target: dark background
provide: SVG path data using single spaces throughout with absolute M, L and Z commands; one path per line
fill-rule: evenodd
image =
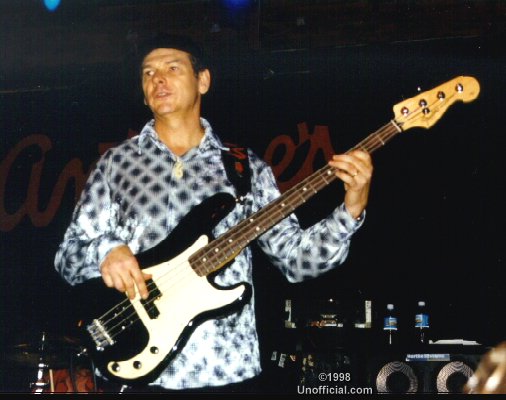
M 31 197 L 40 212 L 57 203 L 55 215 L 39 225 L 26 215 L 11 227 L 2 222 L 0 249 L 1 332 L 5 369 L 26 367 L 28 358 L 18 359 L 20 344 L 27 344 L 33 353 L 43 330 L 57 342 L 73 334 L 72 296 L 53 268 L 54 254 L 68 224 L 80 183 L 71 179 L 63 186 L 56 181 L 70 160 L 79 160 L 83 172 L 88 172 L 104 147 L 125 139 L 130 131 L 139 131 L 148 117 L 131 64 L 136 44 L 142 37 L 162 29 L 192 35 L 208 46 L 213 68 L 213 88 L 204 100 L 204 115 L 224 139 L 251 146 L 260 156 L 278 135 L 288 135 L 298 142 L 297 123 L 307 123 L 310 134 L 316 126 L 328 126 L 333 150 L 344 152 L 394 117 L 392 106 L 460 75 L 474 76 L 481 84 L 480 98 L 468 104 L 455 103 L 431 130 L 416 128 L 404 132 L 374 155 L 374 177 L 365 225 L 354 237 L 348 259 L 341 268 L 306 283 L 289 285 L 261 253 L 255 252 L 256 298 L 265 369 L 270 370 L 271 351 L 283 349 L 290 352 L 307 339 L 306 322 L 319 318 L 331 297 L 343 321 L 352 332 L 350 340 L 333 333 L 311 342 L 313 346 L 361 346 L 351 327 L 365 300 L 373 300 L 373 328 L 359 334 L 380 341 L 383 312 L 388 301 L 396 304 L 401 335 L 410 336 L 417 300 L 426 300 L 431 314 L 431 334 L 434 339 L 468 339 L 492 346 L 506 338 L 503 318 L 505 298 L 503 290 L 505 198 L 502 115 L 505 96 L 504 3 L 499 1 L 255 1 L 235 10 L 222 1 L 62 1 L 60 7 L 51 13 L 38 1 L 1 2 L 0 89 L 2 217 L 8 219 Z M 328 214 L 342 199 L 342 186 L 334 183 L 296 212 L 305 226 Z M 42 135 L 52 143 L 45 153 L 37 146 L 25 147 L 7 172 L 6 159 L 20 142 L 33 135 Z M 278 178 L 281 183 L 299 170 L 310 148 L 301 145 L 287 172 Z M 283 329 L 285 299 L 291 299 L 298 330 Z M 29 183 L 36 162 L 41 162 L 40 188 Z M 51 199 L 56 187 L 65 187 L 59 203 Z M 325 164 L 321 152 L 314 168 Z

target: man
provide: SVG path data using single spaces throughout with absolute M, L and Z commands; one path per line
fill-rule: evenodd
M 125 293 L 132 301 L 138 293 L 145 301 L 149 296 L 148 283 L 151 275 L 142 271 L 135 255 L 155 247 L 202 201 L 222 191 L 236 196 L 236 189 L 227 176 L 221 154 L 226 148 L 214 132 L 209 122 L 200 115 L 202 97 L 211 87 L 211 73 L 202 62 L 202 53 L 199 47 L 187 39 L 168 35 L 158 35 L 140 51 L 142 84 L 145 104 L 152 110 L 153 119 L 147 123 L 139 134 L 105 153 L 90 176 L 55 258 L 56 269 L 72 286 L 100 276 L 106 286 Z M 346 259 L 352 234 L 363 224 L 372 174 L 372 162 L 369 154 L 358 150 L 342 155 L 335 155 L 328 163 L 344 183 L 346 191 L 344 202 L 329 216 L 308 229 L 302 230 L 294 214 L 284 218 L 272 228 L 258 237 L 258 244 L 291 283 L 318 276 L 336 267 Z M 206 320 L 195 328 L 184 345 L 161 373 L 152 379 L 148 386 L 151 390 L 216 388 L 220 391 L 245 391 L 248 384 L 252 388 L 261 370 L 253 297 L 243 307 L 220 318 Z M 248 149 L 251 184 L 250 192 L 213 228 L 213 236 L 218 237 L 280 196 L 271 168 Z M 252 252 L 247 246 L 228 266 L 212 277 L 213 282 L 222 287 L 231 287 L 241 282 L 252 283 Z M 189 293 L 185 302 L 191 302 L 202 293 Z M 169 290 L 161 296 L 167 298 Z

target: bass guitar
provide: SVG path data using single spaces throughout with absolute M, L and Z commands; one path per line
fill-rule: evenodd
M 210 226 L 198 236 L 187 234 L 208 220 L 212 226 L 222 219 L 236 204 L 231 195 L 221 193 L 209 198 L 191 211 L 171 234 L 154 248 L 136 255 L 140 265 L 153 278 L 148 282 L 149 298 L 144 300 L 138 295 L 132 300 L 116 290 L 107 288 L 100 277 L 79 285 L 79 290 L 84 290 L 88 312 L 80 322 L 85 339 L 85 350 L 90 354 L 99 370 L 110 379 L 131 385 L 150 381 L 160 373 L 180 351 L 195 328 L 207 319 L 232 312 L 250 299 L 251 287 L 245 282 L 232 287 L 218 287 L 210 281 L 211 274 L 228 265 L 247 245 L 290 214 L 319 191 L 337 179 L 332 168 L 326 165 L 303 180 L 262 209 L 247 218 L 218 238 L 212 239 Z M 441 118 L 450 105 L 458 101 L 469 102 L 477 98 L 480 88 L 476 79 L 468 76 L 459 76 L 439 86 L 399 103 L 393 107 L 394 118 L 364 139 L 352 149 L 362 149 L 370 153 L 383 146 L 398 134 L 414 127 L 430 128 Z M 182 238 L 192 238 L 187 244 Z

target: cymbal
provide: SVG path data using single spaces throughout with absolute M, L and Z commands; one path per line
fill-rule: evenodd
M 52 369 L 56 369 L 65 368 L 69 366 L 71 356 L 77 354 L 80 341 L 70 336 L 49 334 L 45 333 L 38 339 L 19 343 L 11 346 L 1 357 L 5 360 L 22 367 L 30 367 L 37 368 L 40 362 L 42 362 Z
M 67 336 L 52 336 L 44 338 L 44 348 L 46 352 L 55 351 L 59 351 L 75 349 L 79 347 L 80 341 L 77 339 Z M 42 340 L 30 341 L 23 342 L 13 345 L 13 349 L 20 349 L 25 351 L 36 352 L 40 352 L 42 344 Z
M 34 333 L 18 335 L 14 340 L 10 340 L 10 344 L 6 345 L 16 351 L 23 351 L 31 353 L 39 353 L 43 350 L 47 354 L 77 349 L 80 345 L 80 340 L 72 336 L 63 334 L 59 335 L 53 333 L 44 332 L 35 334 Z
M 9 361 L 17 366 L 31 368 L 35 369 L 39 367 L 39 362 L 43 362 L 49 369 L 63 369 L 68 367 L 70 363 L 70 359 L 72 356 L 71 352 L 46 353 L 42 355 L 37 351 L 29 350 L 20 348 L 16 351 L 7 352 L 4 356 L 6 361 Z

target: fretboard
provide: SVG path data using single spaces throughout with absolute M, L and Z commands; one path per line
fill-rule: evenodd
M 322 189 L 337 179 L 334 169 L 328 164 L 307 177 L 260 210 L 253 214 L 219 237 L 197 251 L 190 257 L 189 262 L 196 273 L 200 276 L 205 276 L 221 268 L 234 258 L 250 243 L 293 212 Z M 361 149 L 371 153 L 385 144 L 402 131 L 398 124 L 393 120 L 371 134 L 347 152 L 356 149 Z

